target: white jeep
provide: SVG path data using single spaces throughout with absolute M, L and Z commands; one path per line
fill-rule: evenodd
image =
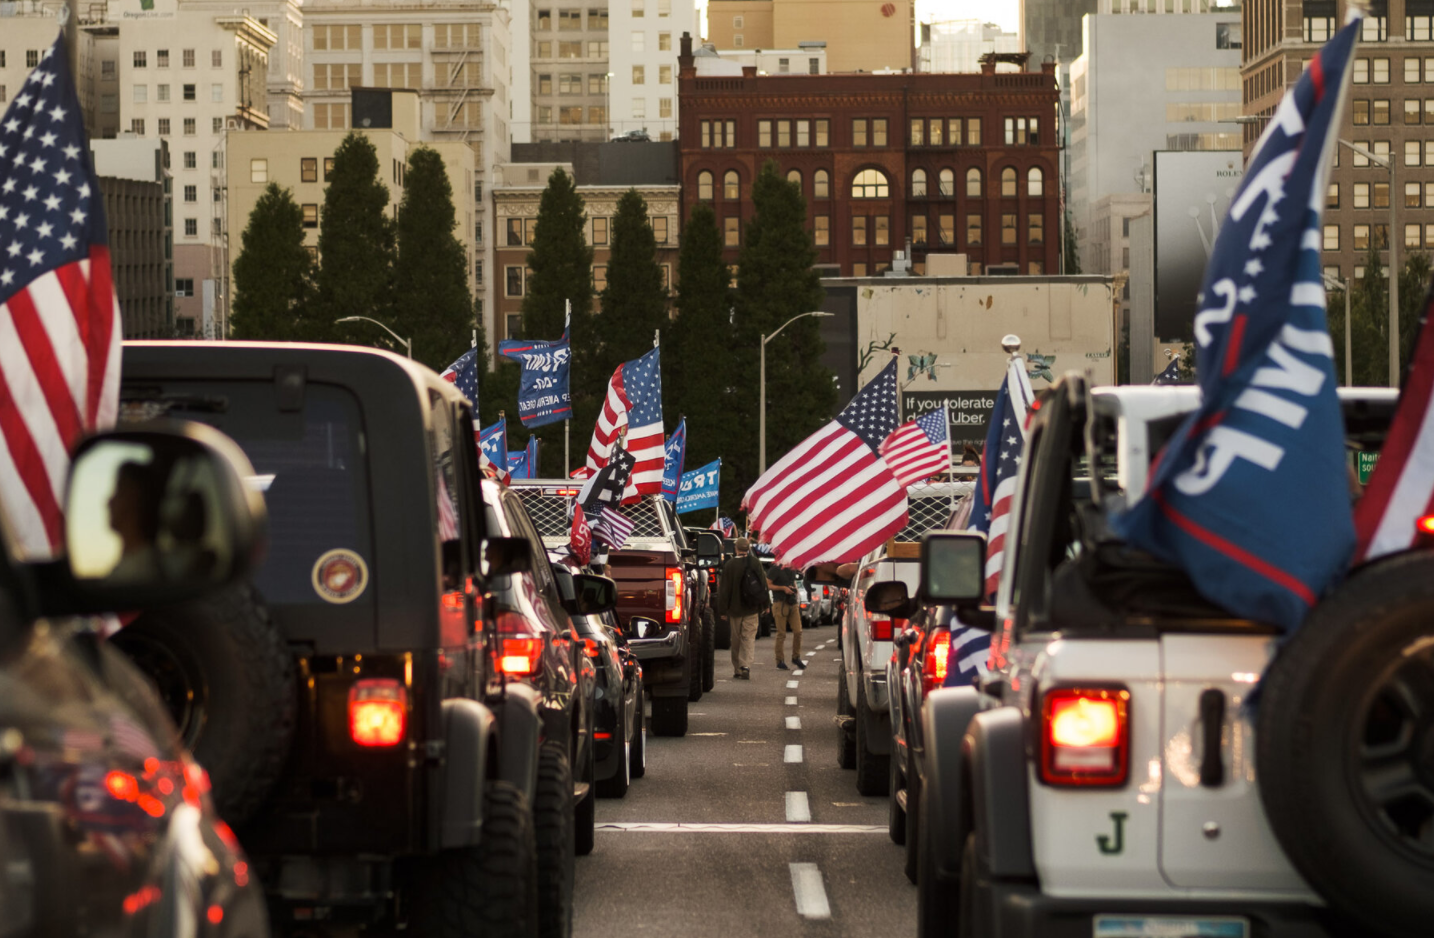
M 1105 529 L 1110 514 L 1143 495 L 1151 458 L 1197 402 L 1195 388 L 1088 388 L 1081 378 L 1067 375 L 1048 393 L 1031 426 L 1013 507 L 996 607 L 979 607 L 985 543 L 980 534 L 931 534 L 923 545 L 921 597 L 909 601 L 901 584 L 876 584 L 867 600 L 900 614 L 917 601 L 955 605 L 963 622 L 993 629 L 991 674 L 979 688 L 945 688 L 929 694 L 922 713 L 926 743 L 919 811 L 919 931 L 920 935 L 1208 938 L 1434 934 L 1434 553 L 1415 551 L 1364 566 L 1320 602 L 1305 625 L 1287 640 L 1267 624 L 1234 618 L 1200 597 L 1183 573 L 1121 543 Z M 1348 439 L 1355 448 L 1377 449 L 1396 403 L 1393 390 L 1341 390 Z

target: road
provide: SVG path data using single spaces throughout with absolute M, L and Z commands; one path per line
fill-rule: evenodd
M 689 733 L 681 739 L 648 737 L 648 771 L 622 800 L 598 800 L 596 848 L 576 864 L 575 938 L 631 938 L 632 934 L 679 935 L 685 938 L 751 936 L 839 936 L 902 935 L 915 933 L 915 890 L 902 875 L 903 851 L 887 837 L 887 798 L 864 798 L 856 793 L 853 773 L 837 768 L 835 717 L 837 661 L 836 628 L 824 627 L 804 633 L 806 669 L 800 672 L 775 670 L 772 638 L 758 640 L 751 681 L 732 681 L 729 652 L 718 649 L 716 689 L 691 706 Z

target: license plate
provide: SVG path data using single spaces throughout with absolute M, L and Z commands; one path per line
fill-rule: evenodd
M 1237 917 L 1124 916 L 1117 915 L 1101 915 L 1094 918 L 1093 938 L 1249 938 L 1249 924 L 1248 919 Z

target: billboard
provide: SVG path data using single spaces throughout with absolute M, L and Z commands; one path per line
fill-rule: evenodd
M 1161 339 L 1191 339 L 1197 298 L 1206 265 L 1218 231 L 1243 176 L 1243 156 L 1240 150 L 1158 151 L 1154 153 L 1154 201 L 1155 335 Z
M 964 442 L 980 443 L 984 441 L 990 415 L 995 405 L 996 387 L 986 391 L 949 391 L 945 392 L 911 391 L 904 392 L 902 399 L 903 420 L 910 420 L 939 409 L 945 404 L 948 408 L 948 428 L 959 459 L 960 445 Z

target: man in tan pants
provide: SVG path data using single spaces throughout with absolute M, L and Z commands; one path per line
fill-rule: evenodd
M 749 680 L 760 611 L 765 607 L 768 595 L 768 584 L 763 566 L 749 553 L 750 543 L 747 538 L 737 538 L 734 545 L 737 555 L 724 566 L 720 580 L 717 601 L 717 612 L 728 617 L 732 634 L 731 654 L 734 670 L 734 679 Z M 754 570 L 760 586 L 761 599 L 754 605 L 743 599 L 741 584 L 744 573 Z
M 785 671 L 788 667 L 784 658 L 785 635 L 789 627 L 792 633 L 792 668 L 802 669 L 801 655 L 802 629 L 796 570 L 785 565 L 775 567 L 769 581 L 773 593 L 775 626 L 775 647 L 776 667 Z

